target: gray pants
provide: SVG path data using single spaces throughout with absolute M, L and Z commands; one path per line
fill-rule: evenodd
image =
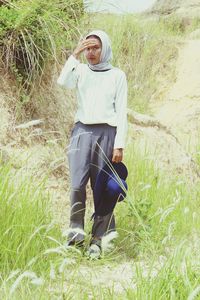
M 84 224 L 86 193 L 86 186 L 90 178 L 91 188 L 94 189 L 94 187 L 97 175 L 101 168 L 105 165 L 107 161 L 112 159 L 113 149 L 116 132 L 116 127 L 109 126 L 108 124 L 101 124 L 87 125 L 77 122 L 72 131 L 68 153 L 69 166 L 71 183 L 71 201 L 70 224 L 70 228 L 77 228 L 84 229 Z M 109 228 L 114 227 L 114 218 L 113 216 L 109 224 Z M 83 238 L 80 234 L 76 235 L 76 240 L 80 240 Z M 92 236 L 95 236 L 95 228 L 97 227 L 94 223 Z

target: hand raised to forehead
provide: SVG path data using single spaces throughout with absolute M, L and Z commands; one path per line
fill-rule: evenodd
M 99 46 L 98 41 L 97 39 L 93 38 L 88 38 L 90 39 L 85 39 L 79 42 L 79 43 L 75 49 L 73 53 L 74 57 L 77 58 L 78 58 L 81 53 L 86 49 L 92 47 Z

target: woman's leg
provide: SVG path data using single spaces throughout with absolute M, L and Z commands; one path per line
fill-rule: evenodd
M 89 179 L 90 170 L 90 158 L 91 146 L 90 148 L 91 140 L 91 132 L 88 132 L 85 126 L 78 121 L 73 129 L 70 143 L 68 151 L 68 155 L 69 167 L 71 183 L 71 199 L 70 222 L 70 228 L 75 229 L 80 229 L 84 230 L 85 203 L 86 199 L 86 186 Z M 76 230 L 72 230 L 68 237 L 70 245 L 76 243 L 82 243 L 84 239 L 84 235 L 80 233 L 79 234 Z
M 96 181 L 96 178 L 99 172 L 105 165 L 107 163 L 111 161 L 113 152 L 114 142 L 116 131 L 115 127 L 112 127 L 108 125 L 103 125 L 98 128 L 93 136 L 94 139 L 96 139 L 93 144 L 92 155 L 92 164 L 90 170 L 91 180 L 91 184 L 93 190 Z M 115 230 L 115 220 L 114 215 L 112 210 L 110 213 L 105 216 L 101 216 L 95 215 L 92 230 L 92 239 L 91 244 L 96 244 L 100 246 L 101 242 L 101 238 L 107 233 L 111 231 Z

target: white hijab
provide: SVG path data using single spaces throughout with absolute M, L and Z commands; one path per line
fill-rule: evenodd
M 86 38 L 90 36 L 94 35 L 100 38 L 102 45 L 102 50 L 100 58 L 100 63 L 95 65 L 89 64 L 88 64 L 91 70 L 92 69 L 94 71 L 102 71 L 107 70 L 113 68 L 113 67 L 110 63 L 111 58 L 112 60 L 112 55 L 111 42 L 108 35 L 103 31 L 101 30 L 95 30 L 86 35 Z

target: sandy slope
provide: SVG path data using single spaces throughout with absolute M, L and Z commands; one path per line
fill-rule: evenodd
M 194 153 L 199 142 L 200 116 L 200 40 L 188 40 L 185 45 L 180 51 L 179 58 L 177 64 L 177 77 L 176 81 L 169 91 L 163 104 L 155 109 L 155 117 L 165 125 L 174 133 L 181 143 L 190 153 Z
M 156 167 L 161 170 L 165 170 L 166 174 L 172 174 L 189 178 L 193 181 L 199 180 L 199 168 L 195 162 L 195 156 L 199 146 L 200 112 L 200 50 L 200 39 L 194 40 L 188 39 L 179 50 L 179 56 L 176 67 L 176 79 L 173 85 L 169 87 L 162 101 L 158 101 L 154 98 L 151 103 L 151 110 L 153 111 L 154 117 L 137 114 L 133 112 L 130 119 L 132 124 L 129 136 L 129 144 L 135 143 L 139 146 L 141 153 L 145 153 L 145 150 L 148 149 L 149 157 L 153 160 Z
M 168 15 L 169 14 L 174 14 L 191 18 L 192 17 L 197 17 L 199 16 L 200 8 L 200 0 L 157 0 L 154 5 L 150 8 L 150 12 L 152 13 Z

